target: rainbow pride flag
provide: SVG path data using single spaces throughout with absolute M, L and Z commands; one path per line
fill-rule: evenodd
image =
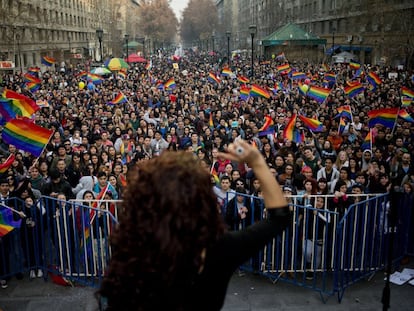
M 363 151 L 368 149 L 370 150 L 372 149 L 372 145 L 373 141 L 372 131 L 370 130 L 364 139 L 364 140 L 361 145 L 361 148 Z
M 250 96 L 255 97 L 260 96 L 265 98 L 268 99 L 270 98 L 270 93 L 265 89 L 255 84 L 254 83 L 251 87 L 250 92 Z
M 15 105 L 11 99 L 1 98 L 0 99 L 0 113 L 4 119 L 4 120 L 8 121 L 12 119 L 14 119 L 18 116 L 22 116 L 22 112 L 20 108 L 16 105 Z
M 347 118 L 347 119 L 352 121 L 353 120 L 352 115 L 351 107 L 348 105 L 345 105 L 338 107 L 337 110 L 339 117 L 343 117 Z
M 213 83 L 220 84 L 220 81 L 214 73 L 210 72 L 207 78 L 208 80 L 209 81 Z
M 233 76 L 233 72 L 228 68 L 223 68 L 222 72 L 221 73 L 222 76 L 226 76 L 228 77 Z
M 15 158 L 14 154 L 10 154 L 8 158 L 7 158 L 5 162 L 0 164 L 0 174 L 3 174 L 7 172 L 7 171 L 13 163 L 15 159 Z
M 34 93 L 40 89 L 40 84 L 39 84 L 32 82 L 26 82 L 26 87 L 30 92 Z
M 297 116 L 294 113 L 288 123 L 283 132 L 283 136 L 284 138 L 293 142 L 300 143 L 304 141 L 304 134 L 300 132 L 295 128 L 296 120 Z
M 56 62 L 55 58 L 47 56 L 43 56 L 41 59 L 41 63 L 44 65 L 49 67 L 55 64 Z
M 210 129 L 213 129 L 214 127 L 213 117 L 212 112 L 210 112 L 209 119 L 209 125 Z
M 368 112 L 369 121 L 368 124 L 370 128 L 374 127 L 376 124 L 380 124 L 388 128 L 393 128 L 394 125 L 398 116 L 398 108 L 386 108 L 382 109 L 372 110 Z
M 40 68 L 38 67 L 29 67 L 28 70 L 29 73 L 38 74 L 36 73 L 40 72 Z
M 366 78 L 367 78 L 368 82 L 374 86 L 380 85 L 382 82 L 382 81 L 378 75 L 374 72 L 370 71 L 372 72 L 369 72 Z
M 283 89 L 283 83 L 281 82 L 275 82 L 274 89 L 273 87 L 273 92 L 276 93 L 279 91 L 283 91 L 284 87 Z
M 414 123 L 414 120 L 412 116 L 411 118 L 411 115 L 404 109 L 400 109 L 398 114 L 398 118 L 399 117 L 405 120 L 406 121 Z
M 26 118 L 22 118 L 20 119 L 14 119 L 7 122 L 4 127 L 2 134 L 3 139 L 7 144 L 11 144 L 15 146 L 19 149 L 29 152 L 34 156 L 39 157 L 50 138 L 53 133 L 53 131 L 34 124 L 30 119 Z
M 172 78 L 170 78 L 164 85 L 165 89 L 172 89 L 176 88 L 176 84 L 174 79 Z
M 286 64 L 280 65 L 276 67 L 277 71 L 280 73 L 285 71 L 289 71 L 290 70 L 290 66 L 287 62 Z
M 24 81 L 27 82 L 32 82 L 38 84 L 40 84 L 42 82 L 41 79 L 38 78 L 34 76 L 29 73 L 26 73 L 22 76 L 24 77 Z
M 16 107 L 20 109 L 21 113 L 22 116 L 30 118 L 36 111 L 40 109 L 36 104 L 36 102 L 30 98 L 19 93 L 6 89 L 3 92 L 2 96 L 7 99 L 10 99 Z
M 13 213 L 10 209 L 0 206 L 0 237 L 2 237 L 6 235 L 16 228 L 20 228 L 22 219 L 20 219 L 16 221 L 13 219 Z
M 269 127 L 273 125 L 274 123 L 270 115 L 266 115 L 265 117 L 265 121 L 263 125 L 259 130 L 259 132 L 266 131 Z
M 401 91 L 402 95 L 407 96 L 411 98 L 414 98 L 414 91 L 413 91 L 410 89 L 404 86 L 401 89 Z
M 250 81 L 247 77 L 240 75 L 238 77 L 237 75 L 237 79 L 240 83 L 244 83 L 245 84 L 250 82 Z
M 298 115 L 299 118 L 307 128 L 314 132 L 319 132 L 323 130 L 323 123 L 318 120 L 311 118 L 306 117 L 301 115 Z
M 336 81 L 336 75 L 333 73 L 328 73 L 330 72 L 324 74 L 324 80 L 331 83 L 335 83 Z
M 354 70 L 358 70 L 361 66 L 362 65 L 356 62 L 351 61 L 349 64 L 350 69 Z
M 213 178 L 216 185 L 218 186 L 220 183 L 220 179 L 217 172 L 214 167 L 213 167 L 211 171 L 211 174 Z
M 338 128 L 338 132 L 340 135 L 344 132 L 346 125 L 345 119 L 344 117 L 340 117 L 340 120 Z
M 344 90 L 345 94 L 352 98 L 361 93 L 365 91 L 365 89 L 360 82 L 356 82 L 346 86 L 345 85 Z
M 245 101 L 249 98 L 250 92 L 250 88 L 246 86 L 242 85 L 240 88 L 240 98 Z
M 329 95 L 331 90 L 322 87 L 314 86 L 310 86 L 308 91 L 306 95 L 320 103 L 323 103 Z
M 152 66 L 152 60 L 146 63 L 148 64 L 145 65 L 145 69 L 147 70 L 151 70 Z
M 282 52 L 275 57 L 277 61 L 278 60 L 284 60 L 285 59 L 285 55 L 284 52 Z
M 402 106 L 407 107 L 409 107 L 413 101 L 413 98 L 411 98 L 407 96 L 402 96 L 401 98 Z
M 306 74 L 302 72 L 292 72 L 290 78 L 293 80 L 303 80 L 307 78 Z
M 127 103 L 128 101 L 128 100 L 125 95 L 121 92 L 119 92 L 113 101 L 112 101 L 109 103 L 113 105 L 118 104 Z

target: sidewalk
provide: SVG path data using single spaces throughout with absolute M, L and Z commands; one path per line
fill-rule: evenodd
M 223 311 L 237 311 L 304 310 L 310 307 L 319 310 L 333 310 L 372 311 L 382 310 L 381 298 L 384 285 L 384 272 L 378 272 L 370 281 L 364 280 L 348 288 L 345 292 L 342 303 L 338 303 L 336 296 L 328 297 L 325 304 L 322 300 L 319 293 L 279 281 L 276 285 L 264 277 L 247 274 L 241 277 L 235 274 L 229 286 Z M 46 282 L 42 279 L 29 280 L 26 275 L 24 280 L 19 281 L 14 278 L 10 281 L 8 289 L 0 289 L 0 309 L 4 311 L 93 311 L 97 310 L 97 303 L 94 297 L 95 289 L 87 287 L 64 287 L 53 284 L 50 280 Z M 400 286 L 391 284 L 391 310 L 407 311 L 413 310 L 414 302 L 414 287 L 407 283 Z

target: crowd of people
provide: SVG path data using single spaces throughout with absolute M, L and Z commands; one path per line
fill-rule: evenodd
M 0 140 L 0 157 L 3 163 L 11 153 L 15 155 L 15 161 L 0 180 L 0 199 L 28 194 L 34 199 L 44 196 L 57 197 L 62 192 L 67 199 L 82 199 L 85 191 L 92 191 L 95 197 L 109 184 L 107 193 L 111 199 L 121 200 L 128 181 L 128 171 L 138 163 L 158 156 L 165 151 L 184 150 L 193 153 L 203 167 L 210 172 L 220 206 L 223 210 L 228 190 L 258 195 L 260 184 L 251 169 L 245 164 L 236 163 L 217 156 L 239 137 L 255 145 L 260 151 L 278 182 L 291 194 L 302 194 L 308 191 L 313 194 L 333 195 L 337 192 L 346 193 L 358 188 L 362 193 L 383 193 L 389 191 L 391 185 L 407 193 L 413 193 L 414 181 L 414 168 L 411 159 L 414 155 L 414 123 L 399 118 L 392 129 L 378 124 L 369 129 L 367 114 L 370 110 L 401 106 L 401 86 L 414 90 L 413 73 L 389 67 L 362 65 L 365 70 L 376 72 L 383 82 L 374 89 L 370 89 L 363 74 L 355 79 L 367 86 L 362 94 L 352 98 L 345 94 L 344 87 L 356 74 L 348 64 L 331 64 L 327 66 L 292 61 L 289 66 L 305 73 L 308 84 L 321 85 L 325 72 L 335 73 L 336 80 L 327 99 L 322 104 L 300 93 L 297 82 L 275 68 L 279 65 L 288 62 L 287 59 L 256 60 L 254 71 L 250 66 L 250 60 L 234 58 L 229 64 L 215 55 L 199 54 L 189 50 L 182 57 L 154 56 L 149 65 L 131 64 L 124 77 L 116 73 L 102 77 L 101 83 L 97 84 L 82 80 L 81 72 L 91 70 L 85 65 L 74 66 L 62 71 L 47 71 L 38 74 L 42 82 L 38 91 L 32 94 L 26 89 L 23 74 L 2 74 L 1 87 L 16 91 L 31 97 L 43 105 L 33 116 L 35 124 L 55 130 L 53 135 L 41 156 L 37 158 Z M 295 126 L 305 135 L 304 141 L 298 142 L 287 140 L 283 133 L 293 113 L 317 119 L 324 124 L 321 132 L 312 132 L 298 119 Z M 246 100 L 240 97 L 241 86 L 253 83 L 270 90 L 270 98 L 250 96 Z M 344 129 L 339 133 L 338 107 L 349 105 L 352 111 L 352 120 L 348 120 Z M 260 132 L 268 115 L 274 123 L 274 134 Z M 373 132 L 372 147 L 364 150 L 361 145 L 368 132 Z M 113 103 L 114 98 L 121 93 L 128 100 L 121 104 Z M 219 73 L 227 66 L 233 74 L 224 76 Z M 218 83 L 207 78 L 213 72 L 218 78 Z M 174 83 L 168 88 L 163 84 L 172 79 Z M 249 77 L 250 82 L 242 81 L 236 77 Z M 405 108 L 409 114 L 413 112 L 412 105 Z

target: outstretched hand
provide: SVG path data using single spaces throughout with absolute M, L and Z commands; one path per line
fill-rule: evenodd
M 263 161 L 262 156 L 258 149 L 247 142 L 241 139 L 237 139 L 233 143 L 229 145 L 226 152 L 220 152 L 218 156 L 232 161 L 241 162 L 246 162 L 251 168 L 255 164 L 261 160 Z

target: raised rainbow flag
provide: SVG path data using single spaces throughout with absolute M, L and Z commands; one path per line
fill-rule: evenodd
M 280 65 L 276 67 L 276 68 L 279 73 L 290 70 L 290 66 L 287 62 L 286 64 Z
M 370 130 L 364 139 L 364 140 L 361 145 L 361 148 L 363 151 L 368 149 L 371 150 L 372 148 L 373 139 L 372 135 L 372 131 Z
M 38 74 L 36 73 L 40 72 L 40 68 L 38 67 L 29 67 L 28 70 L 29 74 L 30 73 Z
M 228 68 L 223 68 L 222 72 L 221 73 L 222 76 L 226 76 L 228 77 L 233 76 L 233 72 Z
M 112 101 L 108 104 L 113 104 L 111 105 L 118 104 L 127 103 L 128 101 L 128 100 L 125 95 L 121 92 L 119 92 L 113 101 Z
M 13 213 L 10 209 L 0 206 L 0 237 L 2 237 L 6 235 L 16 228 L 20 228 L 22 219 L 20 219 L 16 221 L 13 219 Z
M 151 70 L 152 66 L 152 60 L 146 63 L 148 64 L 145 65 L 145 69 L 147 70 Z
M 378 75 L 374 72 L 370 71 L 372 72 L 369 72 L 366 78 L 367 78 L 368 82 L 374 86 L 380 85 L 382 82 L 382 81 Z
M 245 101 L 249 98 L 250 92 L 250 88 L 246 86 L 242 85 L 240 88 L 240 98 Z
M 335 83 L 336 81 L 336 75 L 333 73 L 327 72 L 329 73 L 325 73 L 324 76 L 324 80 L 331 83 Z
M 32 82 L 38 84 L 40 84 L 42 82 L 41 79 L 38 78 L 28 73 L 26 73 L 22 76 L 24 77 L 24 81 L 27 82 Z
M 213 83 L 220 84 L 220 81 L 214 73 L 210 72 L 207 78 L 208 80 L 209 81 Z
M 314 132 L 319 132 L 323 130 L 323 123 L 318 120 L 311 118 L 306 117 L 301 115 L 298 115 L 299 118 L 307 128 Z
M 12 119 L 14 119 L 18 116 L 22 116 L 22 112 L 20 108 L 16 105 L 15 105 L 11 99 L 4 98 L 0 98 L 0 113 L 2 116 L 4 120 L 8 121 Z
M 3 174 L 7 172 L 7 171 L 13 163 L 15 159 L 15 157 L 13 153 L 11 153 L 4 163 L 1 163 L 0 166 L 0 174 Z
M 364 73 L 363 68 L 364 67 L 360 67 L 360 68 L 356 70 L 352 78 L 353 79 L 355 79 L 361 77 L 362 74 Z
M 304 141 L 304 134 L 300 132 L 295 128 L 296 120 L 297 116 L 294 113 L 288 123 L 283 132 L 283 137 L 293 142 L 299 143 Z
M 414 120 L 408 112 L 404 109 L 400 109 L 398 115 L 398 116 L 406 121 L 414 123 Z
M 273 87 L 273 92 L 276 93 L 279 91 L 283 91 L 283 83 L 279 81 L 280 82 L 275 82 L 274 89 Z
M 326 88 L 315 86 L 310 86 L 308 91 L 306 95 L 320 103 L 324 102 L 329 95 L 331 90 Z
M 307 78 L 306 74 L 302 72 L 293 72 L 292 71 L 290 79 L 291 78 L 293 80 L 303 80 Z
M 282 52 L 275 57 L 277 61 L 278 60 L 284 60 L 285 59 L 285 55 L 284 52 Z
M 237 80 L 240 82 L 245 84 L 250 82 L 250 81 L 247 77 L 240 75 L 238 77 L 237 75 Z
M 402 105 L 405 107 L 409 107 L 413 101 L 413 98 L 411 98 L 407 96 L 403 96 L 401 97 Z
M 346 124 L 345 119 L 344 117 L 340 117 L 340 120 L 338 128 L 338 132 L 340 135 L 344 132 L 347 122 Z
M 349 64 L 350 69 L 355 70 L 359 69 L 361 66 L 362 65 L 356 62 L 351 61 Z
M 338 106 L 337 110 L 339 117 L 345 117 L 352 122 L 353 122 L 352 119 L 353 121 L 352 113 L 350 105 L 348 105 Z
M 255 97 L 260 96 L 265 98 L 268 99 L 270 98 L 270 93 L 268 91 L 261 87 L 255 84 L 252 84 L 250 91 L 250 96 Z
M 34 156 L 39 157 L 50 138 L 53 133 L 53 131 L 34 124 L 30 119 L 26 118 L 22 118 L 20 119 L 14 119 L 7 122 L 4 127 L 2 134 L 3 139 L 7 144 L 11 144 L 15 146 L 19 149 L 29 152 Z
M 266 115 L 265 117 L 265 121 L 263 125 L 259 130 L 259 132 L 264 131 L 265 131 L 271 126 L 274 124 L 272 117 L 270 115 Z
M 172 78 L 170 78 L 164 85 L 165 89 L 172 89 L 176 88 L 176 84 L 174 79 Z
M 213 116 L 212 112 L 210 112 L 209 119 L 209 125 L 210 129 L 213 129 L 214 127 Z
M 43 56 L 41 59 L 41 63 L 44 65 L 49 67 L 55 64 L 56 61 L 55 58 L 47 56 Z
M 382 109 L 372 110 L 368 112 L 369 121 L 368 124 L 370 128 L 374 127 L 376 124 L 380 124 L 388 128 L 393 128 L 395 123 L 398 116 L 398 108 L 384 108 Z
M 10 99 L 16 107 L 20 109 L 21 113 L 22 116 L 30 118 L 36 111 L 40 109 L 36 104 L 36 102 L 30 98 L 19 93 L 6 89 L 5 89 L 2 94 L 4 98 Z
M 407 96 L 411 98 L 414 98 L 414 91 L 413 91 L 410 89 L 404 86 L 401 89 L 402 95 Z
M 29 90 L 33 93 L 34 93 L 40 89 L 40 84 L 32 82 L 26 82 L 26 86 L 28 90 Z
M 344 90 L 345 94 L 352 98 L 361 93 L 365 91 L 365 89 L 360 82 L 356 82 L 346 86 L 345 85 Z
M 218 186 L 220 183 L 220 179 L 217 172 L 214 167 L 213 167 L 211 171 L 211 174 L 213 178 L 216 185 Z

